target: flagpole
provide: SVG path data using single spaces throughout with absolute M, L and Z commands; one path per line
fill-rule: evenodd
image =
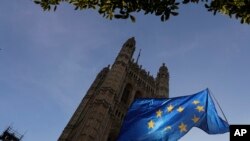
M 138 64 L 139 57 L 140 57 L 141 50 L 140 48 L 139 53 L 136 60 L 136 64 Z
M 210 93 L 212 97 L 215 101 L 223 115 L 223 116 L 225 119 L 227 123 L 229 123 L 221 107 L 219 103 L 215 97 L 212 93 L 212 92 L 208 87 L 209 93 L 209 95 Z

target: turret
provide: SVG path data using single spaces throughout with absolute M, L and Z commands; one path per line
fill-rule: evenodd
M 157 97 L 162 98 L 168 98 L 169 96 L 169 73 L 167 67 L 166 68 L 165 63 L 163 63 L 161 67 L 159 69 L 156 79 L 156 89 L 157 87 L 156 93 Z
M 106 79 L 104 82 L 103 87 L 107 87 L 111 88 L 117 93 L 118 93 L 120 88 L 121 88 L 124 78 L 125 80 L 126 71 L 126 67 L 127 67 L 129 63 L 132 58 L 133 54 L 135 50 L 135 40 L 133 36 L 132 38 L 128 39 L 123 45 L 114 63 L 111 68 L 111 69 L 108 74 Z
M 139 54 L 135 63 L 132 59 L 133 54 L 135 50 L 135 38 L 130 38 L 124 43 L 115 60 L 111 67 L 109 66 L 102 69 L 95 79 L 87 93 L 79 105 L 77 109 L 65 128 L 58 141 L 114 141 L 118 135 L 124 116 L 126 113 L 129 106 L 134 99 L 135 98 L 167 98 L 169 94 L 169 75 L 167 67 L 164 64 L 160 67 L 156 78 L 150 75 L 149 72 L 144 69 L 142 69 L 141 65 L 138 65 Z
M 135 40 L 133 36 L 132 38 L 128 39 L 123 45 L 114 63 L 114 65 L 121 63 L 124 64 L 128 64 L 128 63 L 132 58 L 133 54 L 135 50 Z

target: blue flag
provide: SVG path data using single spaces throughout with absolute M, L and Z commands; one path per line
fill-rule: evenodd
M 125 118 L 117 141 L 176 141 L 186 134 L 192 127 L 197 127 L 201 129 L 209 134 L 218 134 L 225 133 L 229 131 L 229 124 L 218 116 L 215 106 L 211 97 L 210 97 L 208 89 L 192 95 L 166 99 L 138 99 L 133 102 Z

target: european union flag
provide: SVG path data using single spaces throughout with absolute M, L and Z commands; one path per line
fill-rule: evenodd
M 186 134 L 192 127 L 197 127 L 203 130 L 209 134 L 219 134 L 224 133 L 229 131 L 229 124 L 218 116 L 215 106 L 212 99 L 209 94 L 209 90 L 207 89 L 192 95 L 166 99 L 139 99 L 135 100 L 128 111 L 122 126 L 120 133 L 118 137 L 118 141 L 176 141 Z

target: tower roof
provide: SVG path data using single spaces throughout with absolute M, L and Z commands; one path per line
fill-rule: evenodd
M 136 46 L 135 45 L 136 42 L 134 37 L 132 37 L 128 39 L 124 44 L 124 45 L 128 45 L 127 44 L 132 46 Z
M 168 68 L 166 66 L 164 62 L 160 68 L 159 67 L 159 72 L 162 73 L 167 73 L 168 72 Z

